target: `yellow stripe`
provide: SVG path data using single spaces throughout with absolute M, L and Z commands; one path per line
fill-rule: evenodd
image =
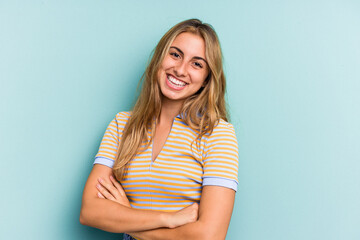
M 189 145 L 193 142 L 195 138 L 193 138 L 190 140 L 187 138 L 179 136 L 175 136 L 177 137 L 173 136 L 177 139 L 181 139 L 189 143 Z M 196 138 L 196 142 L 199 142 L 201 140 L 197 139 Z
M 137 196 L 140 197 L 148 197 L 150 198 L 146 200 L 150 201 L 148 200 L 152 197 L 155 197 L 155 195 L 149 193 L 149 194 L 132 193 L 125 192 L 127 193 L 125 194 L 129 197 Z M 184 199 L 184 196 L 177 196 L 161 195 L 156 195 L 157 198 L 163 198 L 180 199 Z M 198 198 L 193 198 L 194 200 L 199 199 L 200 199 L 200 194 Z M 176 201 L 178 201 L 177 199 Z
M 195 180 L 189 179 L 184 179 L 183 176 L 181 178 L 169 177 L 161 176 L 161 179 L 170 180 L 172 180 L 179 181 L 192 183 Z M 147 172 L 146 174 L 135 175 L 131 175 L 131 178 L 140 178 L 149 177 L 151 173 Z M 129 175 L 125 176 L 125 180 L 122 181 L 120 181 L 126 183 L 126 181 L 138 181 L 136 180 L 126 180 L 130 176 L 127 176 Z M 138 180 L 141 181 L 145 181 L 143 180 Z M 153 175 L 152 177 L 154 177 Z
M 132 172 L 133 169 L 142 168 L 149 168 L 149 164 L 145 164 L 147 165 L 130 165 L 128 169 L 128 172 Z M 142 169 L 144 170 L 140 170 L 146 172 L 149 170 L 146 169 Z
M 214 163 L 223 163 L 227 165 L 231 165 L 235 167 L 237 170 L 238 168 L 238 164 L 237 164 L 232 161 L 233 162 L 223 161 L 216 160 L 212 160 L 208 163 L 205 164 L 210 164 L 212 165 Z M 235 160 L 232 158 L 228 158 L 222 157 L 222 159 L 226 159 Z
M 163 152 L 161 152 L 161 159 L 167 162 L 171 162 L 169 161 L 172 160 L 176 162 L 183 163 L 192 164 L 201 166 L 202 160 L 200 159 L 195 159 L 191 157 L 185 156 L 179 156 L 172 154 L 167 154 Z M 168 157 L 172 159 L 164 158 L 162 157 Z M 190 160 L 185 160 L 185 159 L 189 159 Z M 158 157 L 156 161 L 159 159 Z
M 184 177 L 184 176 L 188 177 L 192 179 L 195 179 L 197 181 L 202 182 L 201 178 L 195 177 L 197 176 L 189 175 L 183 175 L 171 172 L 172 173 L 169 173 L 165 171 L 161 171 L 155 170 L 153 168 L 152 172 L 162 174 L 170 174 L 174 176 L 174 175 Z M 163 179 L 163 176 L 162 177 Z
M 232 157 L 222 156 L 220 160 L 219 157 L 213 156 L 215 157 L 208 157 L 205 159 L 204 160 L 204 165 L 206 162 L 210 162 L 210 163 L 214 161 L 219 160 L 221 162 L 225 162 L 231 164 L 236 164 L 237 166 L 238 160 L 239 159 Z M 231 160 L 229 161 L 225 161 L 226 160 Z M 224 161 L 222 161 L 223 159 Z
M 117 150 L 117 148 L 114 149 L 109 147 L 101 146 L 101 150 L 104 151 L 106 150 L 104 149 L 114 151 L 116 152 Z
M 169 183 L 164 183 L 164 186 L 153 185 L 149 184 L 129 185 L 127 185 L 123 186 L 124 189 L 128 189 L 129 191 L 129 188 L 137 188 L 136 190 L 138 191 L 144 189 L 151 188 L 155 188 L 167 190 L 171 190 L 179 192 L 186 192 L 201 191 L 201 185 L 197 187 L 196 185 L 194 189 L 180 188 L 169 187 L 165 186 L 170 184 Z M 191 185 L 187 187 L 192 187 Z M 153 190 L 148 190 L 151 191 Z
M 160 165 L 156 165 L 155 167 L 153 164 L 153 169 L 157 168 L 155 169 L 171 170 L 179 171 L 188 173 L 193 175 L 197 175 L 200 174 L 186 169 L 182 169 L 171 167 L 164 167 Z M 171 174 L 177 174 L 172 172 L 171 172 Z
M 233 132 L 232 128 L 229 128 L 229 127 L 225 125 L 226 126 L 222 125 L 222 126 L 219 125 L 215 128 L 214 129 L 215 134 L 217 132 L 224 132 L 225 129 L 227 133 L 229 130 L 229 132 Z
M 209 169 L 208 168 L 207 173 L 204 174 L 204 176 L 209 176 L 207 175 L 211 173 L 208 172 L 213 172 L 219 173 L 217 172 L 227 173 L 233 176 L 234 175 L 236 174 L 233 172 L 224 170 L 216 169 L 212 170 L 214 169 Z
M 122 181 L 122 184 L 136 183 L 141 183 L 145 181 L 143 180 L 129 180 L 127 181 Z M 166 184 L 170 184 L 176 186 L 182 186 L 187 187 L 191 186 L 188 184 L 176 183 L 170 182 L 172 183 L 166 182 Z M 164 183 L 164 181 L 156 180 L 149 180 L 151 179 L 147 180 L 147 182 L 154 183 Z M 195 185 L 195 187 L 200 187 L 201 185 L 201 183 L 195 183 L 194 182 L 189 180 L 188 182 L 190 183 L 194 183 Z M 166 178 L 162 178 L 162 180 L 166 180 Z
M 229 156 L 233 156 L 236 160 L 238 157 L 237 153 L 238 154 L 236 151 L 237 154 L 235 154 L 227 152 L 216 151 L 212 152 L 213 151 L 209 152 L 215 154 L 223 154 L 223 156 L 211 156 L 211 155 L 206 157 L 205 159 L 212 158 L 221 158 Z M 209 153 L 208 151 L 206 154 L 210 154 Z M 217 148 L 220 150 L 221 150 L 221 148 Z
M 176 157 L 181 157 L 183 156 L 178 156 L 179 153 L 180 154 L 189 154 L 184 150 L 186 149 L 182 149 L 180 148 L 175 150 L 167 149 L 162 149 L 162 150 L 159 154 L 159 155 L 163 152 L 173 153 L 172 155 L 174 155 L 174 153 L 177 155 Z
M 181 170 L 184 170 L 184 168 L 191 169 L 201 172 L 202 172 L 202 167 L 200 166 L 194 167 L 190 166 L 186 166 L 179 164 L 174 164 L 169 162 L 171 161 L 169 161 L 165 163 L 167 167 L 168 166 L 172 166 L 177 167 L 180 169 L 181 167 Z M 157 161 L 158 160 L 161 159 L 161 160 L 163 159 L 158 157 Z M 157 166 L 160 166 L 160 163 L 158 163 Z M 197 174 L 199 174 L 198 172 Z
M 132 163 L 144 163 L 148 164 L 150 161 L 150 159 L 146 160 L 140 160 L 136 159 L 139 157 L 136 157 L 133 161 Z M 142 157 L 141 159 L 143 159 Z
M 237 141 L 233 138 L 228 138 L 230 139 L 226 139 L 224 140 L 229 141 L 232 143 L 224 142 L 222 143 L 225 145 L 230 145 L 236 147 L 234 148 L 238 148 L 237 145 Z M 208 140 L 207 143 L 207 147 L 212 146 L 212 142 L 213 143 L 217 144 L 219 140 L 220 139 L 215 139 L 211 140 Z
M 141 173 L 148 174 L 148 171 L 146 170 L 140 170 L 128 169 L 124 172 L 127 173 Z
M 174 203 L 174 200 L 166 200 L 152 199 L 153 202 L 156 202 L 154 201 L 161 203 Z M 183 203 L 192 203 L 195 201 L 192 199 L 188 199 L 186 200 L 176 200 L 176 202 Z M 148 202 L 148 199 L 135 199 L 131 201 L 134 202 L 146 202 L 144 201 Z
M 103 144 L 109 144 L 109 142 L 113 143 L 116 147 L 118 145 L 118 141 L 115 139 L 114 141 L 112 136 L 106 136 L 112 138 L 110 139 L 103 139 L 105 140 L 101 142 L 101 146 Z
M 173 125 L 173 129 L 180 131 L 186 136 L 190 137 L 191 138 L 195 138 L 198 136 L 196 135 L 191 131 L 187 129 L 182 128 L 183 127 L 185 126 L 179 124 L 178 126 L 182 126 L 180 129 L 180 127 L 175 126 L 177 125 Z M 198 131 L 194 131 L 198 134 L 200 133 Z M 186 133 L 186 134 L 183 133 L 187 132 Z
M 237 176 L 236 178 L 233 174 L 231 176 L 222 174 L 214 174 L 208 173 L 203 176 L 205 177 L 216 177 L 228 179 L 235 180 L 237 180 Z
M 176 151 L 172 151 L 173 153 L 168 153 L 170 154 L 165 153 L 165 149 L 163 149 L 160 153 L 159 155 L 166 157 L 168 157 L 177 162 L 180 162 L 182 158 L 183 159 L 187 159 L 192 160 L 194 161 L 185 161 L 185 160 L 181 162 L 192 164 L 194 164 L 196 162 L 201 161 L 201 159 L 197 159 L 199 160 L 192 158 L 194 157 L 188 156 L 183 156 L 177 155 L 178 154 L 182 154 L 179 152 L 177 152 L 177 154 L 175 156 L 174 152 L 176 153 Z M 186 154 L 185 151 L 184 154 Z M 200 156 L 202 155 L 200 154 L 199 154 Z M 167 158 L 166 160 L 168 160 Z
M 122 111 L 124 112 L 120 112 L 116 115 L 118 115 L 118 117 L 129 118 L 131 114 L 131 112 L 127 111 Z
M 184 147 L 190 146 L 191 144 L 191 142 L 185 142 L 185 143 L 180 141 L 168 139 L 165 144 L 165 145 L 169 145 L 174 146 L 178 148 L 187 149 Z
M 152 188 L 151 193 L 158 193 L 170 195 L 181 195 L 186 197 L 187 196 L 200 196 L 202 192 L 196 193 L 189 194 L 191 193 L 185 194 L 181 193 L 177 193 L 165 191 L 155 190 L 154 191 Z M 137 192 L 140 190 L 133 190 L 127 189 L 126 193 L 129 192 L 129 193 L 132 192 Z M 155 195 L 150 195 L 153 196 Z

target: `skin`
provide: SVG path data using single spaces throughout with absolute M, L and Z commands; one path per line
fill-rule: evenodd
M 113 183 L 110 177 L 112 174 L 112 169 L 106 166 L 98 164 L 95 164 L 87 180 L 83 193 L 82 204 L 80 214 L 80 222 L 81 224 L 90 226 L 111 232 L 120 233 L 128 231 L 139 231 L 160 228 L 164 227 L 169 228 L 173 228 L 187 223 L 196 221 L 198 214 L 198 205 L 194 204 L 177 212 L 168 213 L 156 211 L 140 210 L 131 208 L 123 190 L 119 184 L 117 185 Z M 106 189 L 113 192 L 113 198 L 103 192 Z M 99 191 L 109 199 L 104 199 L 98 194 Z M 118 199 L 118 201 L 108 201 Z
M 93 169 L 84 190 L 82 213 L 87 209 L 88 216 L 93 214 L 91 221 L 87 221 L 88 225 L 112 232 L 126 232 L 141 239 L 225 239 L 233 208 L 235 196 L 235 191 L 228 188 L 216 186 L 203 186 L 200 205 L 194 204 L 177 212 L 166 214 L 173 214 L 162 216 L 163 212 L 143 211 L 130 208 L 129 202 L 120 184 L 115 180 L 110 178 L 111 174 L 111 168 L 96 164 Z M 162 95 L 162 107 L 159 119 L 157 119 L 154 137 L 152 161 L 154 161 L 161 150 L 171 129 L 173 120 L 178 114 L 185 99 L 191 96 L 206 84 L 205 80 L 208 75 L 209 71 L 205 56 L 205 43 L 201 36 L 186 32 L 178 35 L 173 42 L 168 53 L 165 57 L 158 72 L 158 81 Z M 177 87 L 168 82 L 170 78 L 182 82 Z M 86 209 L 90 197 L 94 203 L 95 199 L 99 200 L 98 205 L 94 204 Z M 182 83 L 187 83 L 184 87 Z
M 169 52 L 164 58 L 158 73 L 158 81 L 163 97 L 163 103 L 170 104 L 174 107 L 176 107 L 176 111 L 180 111 L 181 105 L 183 101 L 197 92 L 204 84 L 205 79 L 208 75 L 209 71 L 205 55 L 205 44 L 203 38 L 199 36 L 188 32 L 185 32 L 178 35 L 174 40 L 170 47 Z M 168 76 L 171 76 L 182 82 L 186 82 L 185 88 L 178 90 L 173 89 L 166 84 Z

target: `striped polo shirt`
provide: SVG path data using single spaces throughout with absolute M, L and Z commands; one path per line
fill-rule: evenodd
M 199 203 L 201 195 L 202 187 L 208 185 L 215 185 L 230 188 L 236 191 L 238 183 L 237 179 L 238 167 L 238 147 L 234 129 L 231 124 L 221 119 L 211 134 L 205 134 L 200 140 L 196 140 L 198 133 L 192 129 L 182 120 L 181 114 L 174 118 L 171 130 L 164 145 L 156 159 L 152 162 L 152 142 L 147 146 L 144 144 L 139 150 L 136 156 L 130 161 L 129 166 L 124 178 L 121 183 L 132 207 L 139 209 L 169 211 L 176 211 L 190 205 L 195 202 Z M 101 164 L 112 168 L 115 161 L 117 149 L 122 135 L 123 130 L 130 116 L 131 112 L 119 112 L 107 127 L 98 152 L 95 157 L 94 164 Z M 149 136 L 151 136 L 151 130 L 149 130 Z

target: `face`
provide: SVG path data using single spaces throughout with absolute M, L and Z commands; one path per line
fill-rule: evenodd
M 209 70 L 205 55 L 205 43 L 202 37 L 189 32 L 185 32 L 178 35 L 174 40 L 160 67 L 158 74 L 158 79 L 163 99 L 163 100 L 178 101 L 183 101 L 197 92 L 200 88 L 204 86 L 206 77 L 208 76 Z

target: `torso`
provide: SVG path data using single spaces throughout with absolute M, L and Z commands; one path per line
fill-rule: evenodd
M 156 129 L 157 133 L 149 144 L 144 142 L 138 153 L 129 163 L 128 173 L 121 183 L 128 198 L 133 208 L 150 210 L 171 211 L 177 211 L 196 202 L 200 201 L 203 183 L 208 181 L 210 185 L 214 185 L 212 181 L 216 179 L 222 182 L 227 181 L 227 183 L 237 181 L 237 146 L 234 129 L 231 125 L 223 121 L 216 127 L 211 135 L 206 134 L 201 139 L 199 148 L 195 143 L 197 136 L 197 132 L 189 127 L 181 117 L 177 116 L 172 123 L 165 125 L 158 125 Z M 115 162 L 117 142 L 119 142 L 123 130 L 130 116 L 129 112 L 120 112 L 109 126 L 105 134 L 100 148 L 96 158 L 102 164 L 112 167 L 114 165 L 106 163 Z M 149 129 L 149 136 L 151 136 L 151 129 Z M 117 141 L 114 137 L 118 137 Z

